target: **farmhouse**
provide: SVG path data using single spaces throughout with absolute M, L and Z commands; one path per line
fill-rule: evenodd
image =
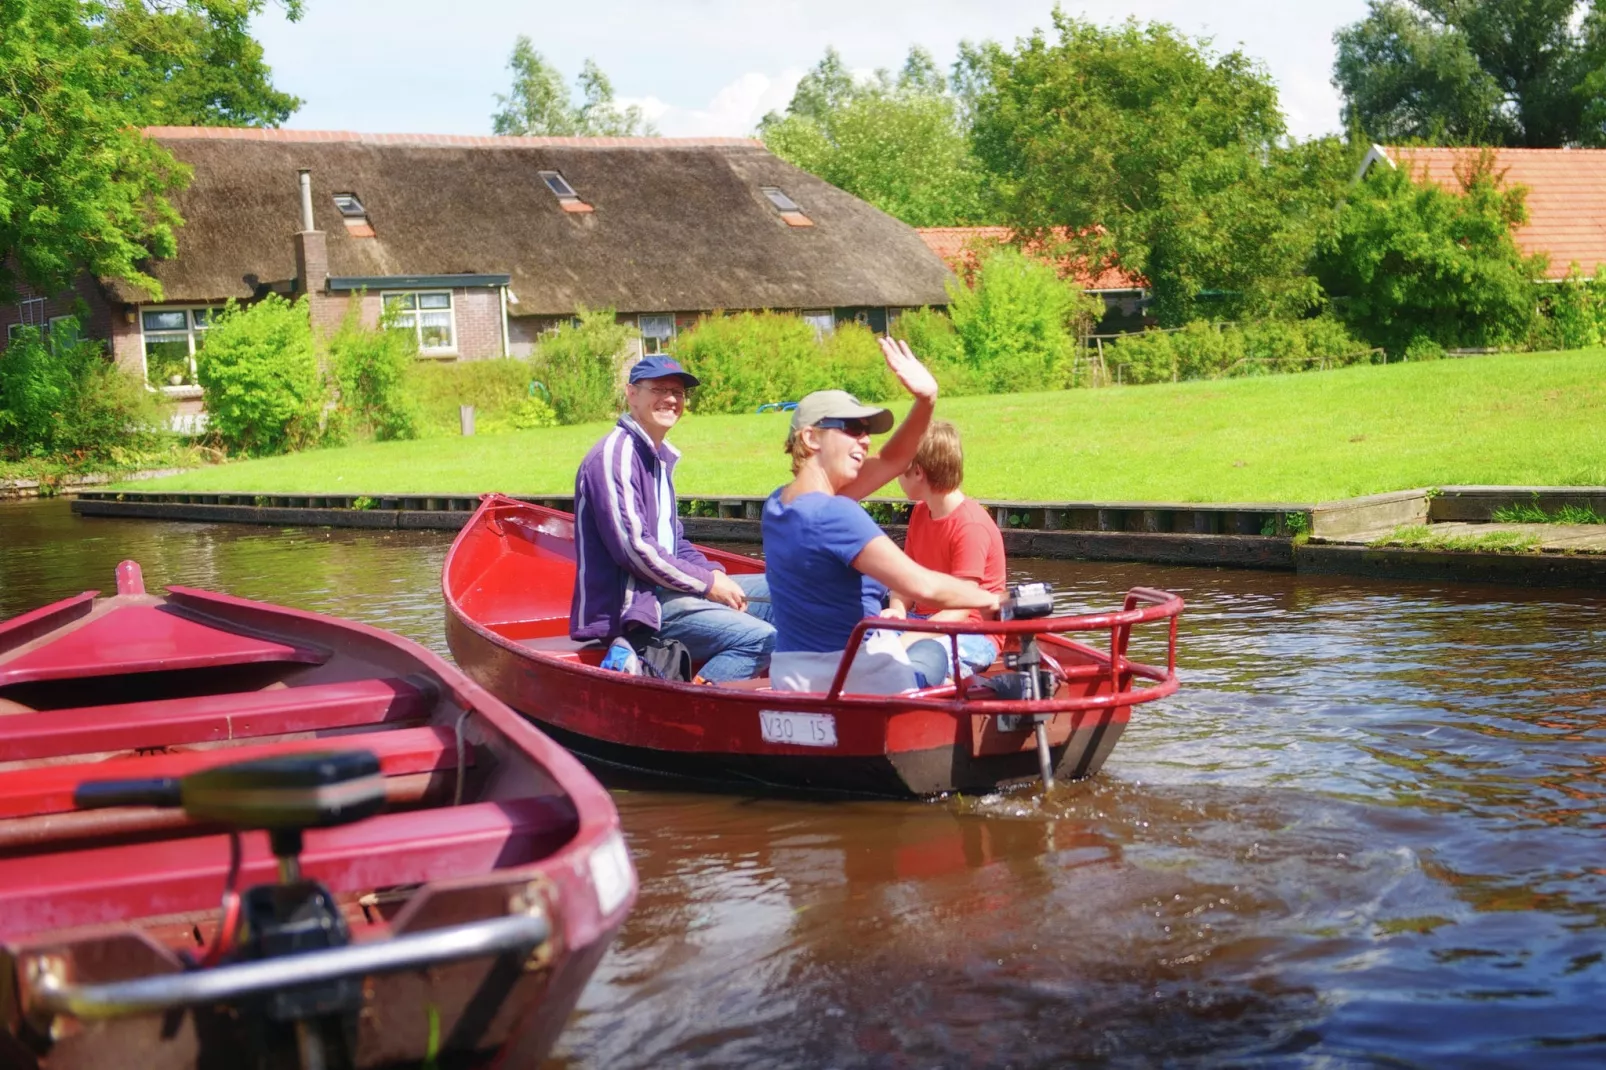
M 1564 278 L 1574 262 L 1587 277 L 1606 261 L 1606 150 L 1572 149 L 1404 147 L 1374 145 L 1358 168 L 1358 179 L 1375 166 L 1406 167 L 1417 181 L 1432 182 L 1452 191 L 1461 188 L 1456 169 L 1474 162 L 1482 151 L 1494 153 L 1494 172 L 1506 186 L 1525 186 L 1528 221 L 1513 231 L 1513 239 L 1523 255 L 1544 254 L 1548 257 L 1547 276 L 1552 279 Z
M 216 310 L 229 300 L 249 301 L 271 293 L 306 296 L 316 329 L 332 331 L 355 300 L 370 325 L 387 309 L 395 326 L 416 332 L 422 357 L 449 361 L 527 354 L 541 333 L 583 308 L 611 307 L 637 328 L 641 351 L 656 352 L 703 314 L 718 310 L 794 309 L 823 332 L 851 319 L 882 333 L 901 308 L 945 304 L 949 270 L 913 229 L 744 139 L 472 137 L 162 126 L 145 131 L 193 169 L 193 181 L 173 200 L 184 220 L 175 258 L 146 266 L 164 288 L 161 301 L 124 282 L 83 279 L 68 294 L 32 295 L 0 308 L 0 328 L 8 339 L 22 324 L 57 330 L 78 309 L 85 333 L 107 340 L 117 361 L 175 398 L 198 398 L 193 362 Z

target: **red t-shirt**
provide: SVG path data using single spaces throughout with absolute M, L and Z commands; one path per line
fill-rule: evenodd
M 927 568 L 976 582 L 985 588 L 1002 596 L 1006 582 L 1005 554 L 1000 532 L 987 510 L 968 497 L 953 512 L 939 519 L 933 519 L 925 502 L 915 504 L 910 518 L 904 551 L 917 563 Z M 937 612 L 940 607 L 916 603 L 914 611 L 927 615 Z M 971 610 L 970 619 L 983 620 L 981 610 Z

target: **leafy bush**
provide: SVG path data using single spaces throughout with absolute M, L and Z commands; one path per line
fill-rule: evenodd
M 950 318 L 944 312 L 928 308 L 907 310 L 899 318 L 893 334 L 907 341 L 914 353 L 922 360 L 938 379 L 943 394 L 950 397 L 986 393 L 974 371 L 965 358 L 963 346 Z
M 527 400 L 536 376 L 531 362 L 511 357 L 453 362 L 419 361 L 408 376 L 408 390 L 418 407 L 421 433 L 429 435 L 456 435 L 459 431 L 459 405 L 475 406 L 477 432 L 491 433 Z
M 358 301 L 352 300 L 341 325 L 328 344 L 330 369 L 339 388 L 340 407 L 354 425 L 381 440 L 413 439 L 418 435 L 420 415 L 417 401 L 407 389 L 407 380 L 417 360 L 417 340 L 413 332 L 363 327 Z
M 272 455 L 302 448 L 317 441 L 326 391 L 305 306 L 273 294 L 247 307 L 231 302 L 215 319 L 203 346 L 196 354 L 197 372 L 211 428 L 228 451 L 254 456 Z
M 705 318 L 673 340 L 672 352 L 702 382 L 689 400 L 692 411 L 710 413 L 751 412 L 764 403 L 795 400 L 827 383 L 829 376 L 823 367 L 824 349 L 813 328 L 794 313 L 744 312 L 732 315 L 717 314 Z
M 1524 187 L 1503 189 L 1490 152 L 1472 151 L 1456 170 L 1461 189 L 1455 192 L 1414 180 L 1407 169 L 1374 167 L 1352 191 L 1316 261 L 1318 278 L 1344 320 L 1357 335 L 1397 356 L 1420 337 L 1442 346 L 1496 346 L 1524 340 L 1533 324 L 1537 305 L 1532 280 L 1543 275 L 1544 258 L 1523 258 L 1511 235 L 1512 228 L 1526 220 Z
M 1002 246 L 988 254 L 977 269 L 974 289 L 950 282 L 950 316 L 976 384 L 988 392 L 1026 391 L 1060 387 L 1066 379 L 1076 321 L 1093 316 L 1092 302 L 1059 278 L 1053 267 L 1026 256 L 1012 246 Z
M 559 422 L 555 409 L 540 396 L 532 394 L 510 413 L 508 419 L 511 426 L 518 431 L 557 426 Z
M 88 338 L 50 346 L 31 327 L 19 333 L 0 356 L 0 449 L 8 458 L 70 456 L 76 461 L 97 464 L 113 463 L 126 453 L 152 448 L 162 421 L 158 396 L 146 390 L 138 378 L 116 367 L 105 355 L 101 344 Z
M 549 392 L 553 409 L 561 423 L 570 424 L 611 418 L 621 411 L 621 388 L 623 363 L 631 353 L 632 328 L 617 322 L 614 309 L 591 310 L 580 309 L 577 324 L 564 324 L 540 341 L 531 362 L 536 377 L 544 383 Z
M 1446 355 L 1444 347 L 1430 337 L 1424 336 L 1419 336 L 1411 340 L 1404 350 L 1402 359 L 1406 361 L 1426 361 L 1443 359 Z
M 888 369 L 878 339 L 868 327 L 855 323 L 843 323 L 830 335 L 823 339 L 823 359 L 819 362 L 817 374 L 812 377 L 808 389 L 843 389 L 864 401 L 887 401 L 901 395 L 902 389 Z
M 1542 329 L 1542 343 L 1545 348 L 1570 349 L 1600 345 L 1606 338 L 1606 265 L 1598 267 L 1594 279 L 1584 279 L 1577 262 L 1573 262 L 1565 279 L 1554 287 L 1544 306 L 1548 315 Z
M 1365 344 L 1355 340 L 1342 325 L 1329 317 L 1304 320 L 1266 320 L 1240 326 L 1216 326 L 1197 320 L 1182 329 L 1168 332 L 1150 331 L 1124 337 L 1107 345 L 1109 371 L 1126 383 L 1139 384 L 1165 381 L 1305 371 L 1369 361 L 1371 354 Z

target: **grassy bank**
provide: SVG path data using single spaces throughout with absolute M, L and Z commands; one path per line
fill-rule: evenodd
M 1242 379 L 941 400 L 938 413 L 958 424 L 967 442 L 967 490 L 979 497 L 1024 500 L 1316 501 L 1411 487 L 1458 484 L 1606 484 L 1606 350 L 1519 354 Z M 605 423 L 487 436 L 364 445 L 223 465 L 137 485 L 142 490 L 252 491 L 288 493 L 441 492 L 569 493 L 577 461 L 606 428 Z M 785 414 L 687 417 L 671 438 L 686 454 L 677 483 L 683 496 L 767 493 L 788 476 L 781 450 L 788 419 Z

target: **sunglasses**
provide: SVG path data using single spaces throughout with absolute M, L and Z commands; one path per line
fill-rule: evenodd
M 813 426 L 818 428 L 840 430 L 855 437 L 872 435 L 872 426 L 869 420 L 861 418 L 848 418 L 828 417 L 818 420 Z

